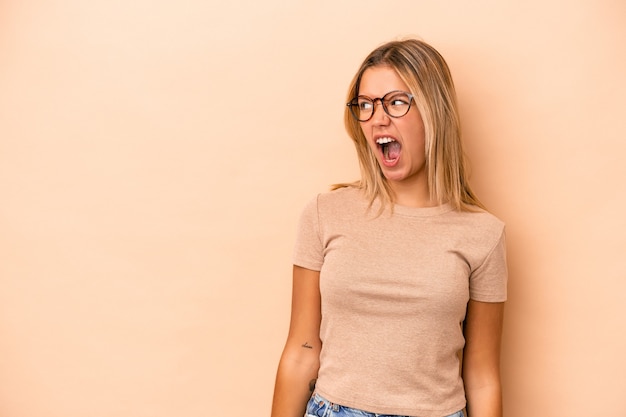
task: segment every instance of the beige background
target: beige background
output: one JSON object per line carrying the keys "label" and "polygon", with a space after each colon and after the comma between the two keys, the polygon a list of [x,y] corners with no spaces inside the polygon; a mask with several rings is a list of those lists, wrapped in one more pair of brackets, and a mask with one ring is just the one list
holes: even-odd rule
{"label": "beige background", "polygon": [[297,217],[304,203],[332,183],[357,178],[355,154],[342,127],[342,114],[348,82],[366,53],[384,41],[407,35],[419,36],[436,46],[448,60],[457,84],[475,188],[494,213],[507,222],[511,276],[503,345],[504,392],[506,417],[618,416],[626,413],[626,223],[624,219],[626,130],[626,4],[623,0],[551,1],[390,1],[254,2],[82,0],[31,1],[5,0],[0,3],[0,411],[2,417],[71,417],[268,416],[276,364],[287,332],[290,297],[290,256]]}

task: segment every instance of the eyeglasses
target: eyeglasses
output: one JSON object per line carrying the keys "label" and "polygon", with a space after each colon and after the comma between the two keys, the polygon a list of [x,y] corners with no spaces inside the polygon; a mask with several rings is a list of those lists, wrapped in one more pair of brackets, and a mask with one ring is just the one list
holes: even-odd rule
{"label": "eyeglasses", "polygon": [[350,101],[347,105],[355,119],[361,122],[367,121],[371,119],[375,111],[375,107],[376,101],[380,101],[385,112],[391,117],[398,118],[407,114],[409,110],[414,97],[412,94],[402,91],[392,91],[379,98],[370,98],[366,96],[359,96]]}

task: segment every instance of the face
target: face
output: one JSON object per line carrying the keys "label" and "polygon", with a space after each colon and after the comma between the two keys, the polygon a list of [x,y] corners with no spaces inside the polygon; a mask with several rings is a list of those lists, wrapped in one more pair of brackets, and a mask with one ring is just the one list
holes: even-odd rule
{"label": "face", "polygon": [[[421,116],[413,101],[407,114],[398,118],[390,117],[383,109],[381,103],[378,99],[375,103],[374,115],[368,121],[360,123],[364,135],[371,150],[376,157],[383,173],[392,188],[397,190],[414,186],[422,188],[427,187],[427,176],[425,158],[425,142],[424,127]],[[377,66],[369,68],[363,73],[359,89],[359,95],[363,95],[373,99],[382,97],[389,92],[396,90],[409,92],[409,88],[392,68],[387,66]]]}

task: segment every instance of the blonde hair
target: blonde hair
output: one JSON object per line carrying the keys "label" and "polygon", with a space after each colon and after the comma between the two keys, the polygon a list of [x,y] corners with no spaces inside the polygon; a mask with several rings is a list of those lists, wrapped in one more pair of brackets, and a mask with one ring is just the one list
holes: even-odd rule
{"label": "blonde hair", "polygon": [[[466,165],[462,148],[460,122],[457,107],[456,93],[450,71],[444,59],[433,47],[422,41],[414,39],[389,42],[372,51],[364,61],[350,84],[347,102],[359,95],[360,82],[364,72],[369,68],[379,66],[386,66],[395,70],[414,96],[414,102],[422,117],[425,130],[425,152],[429,191],[431,199],[439,204],[448,203],[458,210],[471,211],[484,207],[472,191],[468,182]],[[377,160],[367,143],[359,122],[352,116],[347,106],[344,113],[344,121],[347,132],[355,144],[361,171],[361,180],[354,183],[333,185],[333,189],[344,187],[357,187],[364,191],[371,204],[378,198],[381,203],[381,210],[393,204],[393,193],[381,170]]]}

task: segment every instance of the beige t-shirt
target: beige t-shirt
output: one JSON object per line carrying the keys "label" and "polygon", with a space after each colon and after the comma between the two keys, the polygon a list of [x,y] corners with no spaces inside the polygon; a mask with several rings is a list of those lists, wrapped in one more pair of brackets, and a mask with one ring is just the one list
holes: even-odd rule
{"label": "beige t-shirt", "polygon": [[302,214],[294,252],[294,264],[312,270],[320,271],[320,282],[322,317],[320,333],[322,346],[316,391],[331,402],[375,413],[427,417],[443,417],[464,408],[466,401],[460,371],[460,357],[464,344],[462,325],[469,299],[486,302],[503,302],[506,298],[507,274],[503,223],[487,212],[460,212],[447,205],[430,208],[395,207],[392,215],[388,210],[378,217],[376,204],[371,209],[359,189],[344,188],[319,195],[307,205]]}

